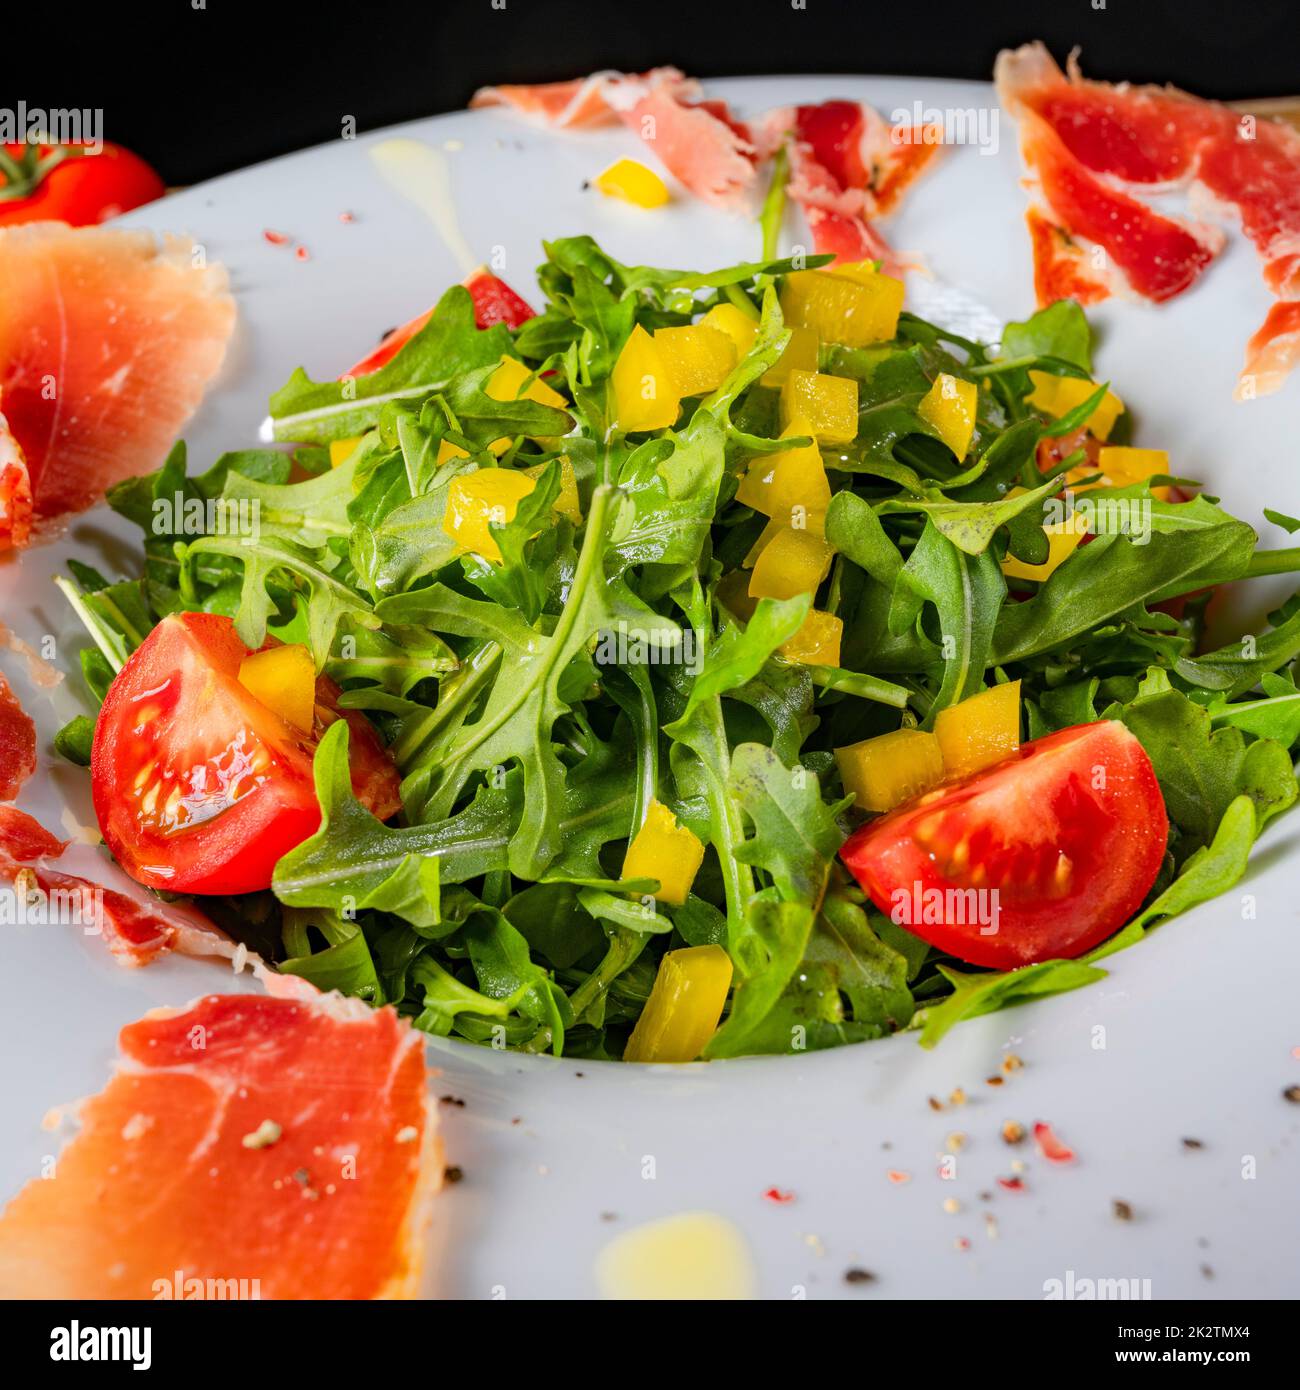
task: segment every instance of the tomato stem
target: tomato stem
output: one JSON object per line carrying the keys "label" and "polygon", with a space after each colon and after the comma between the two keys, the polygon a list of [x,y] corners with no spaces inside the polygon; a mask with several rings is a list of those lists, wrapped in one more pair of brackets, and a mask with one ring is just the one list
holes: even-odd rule
{"label": "tomato stem", "polygon": [[0,148],[0,172],[6,180],[0,190],[0,202],[23,200],[31,195],[52,170],[68,158],[82,151],[65,145],[50,147],[42,156],[39,145],[28,142],[19,157],[12,156],[7,149]]}

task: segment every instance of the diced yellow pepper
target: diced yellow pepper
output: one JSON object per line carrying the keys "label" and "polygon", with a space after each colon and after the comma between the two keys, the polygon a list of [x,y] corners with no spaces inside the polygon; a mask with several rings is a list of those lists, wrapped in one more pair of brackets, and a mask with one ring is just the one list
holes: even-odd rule
{"label": "diced yellow pepper", "polygon": [[[567,455],[561,455],[559,459],[561,478],[560,489],[552,510],[570,519],[576,527],[583,521],[575,473]],[[539,464],[522,470],[525,475],[535,480],[539,479],[548,464]]]}
{"label": "diced yellow pepper", "polygon": [[641,162],[628,158],[622,158],[610,165],[591,182],[603,194],[646,209],[662,206],[671,200],[671,194],[660,176]]}
{"label": "diced yellow pepper", "polygon": [[615,365],[611,377],[615,401],[616,428],[626,433],[670,427],[676,420],[680,404],[680,394],[661,352],[650,335],[639,325],[634,328]]}
{"label": "diced yellow pepper", "polygon": [[813,436],[819,444],[848,444],[856,437],[858,426],[858,384],[856,380],[793,368],[781,390],[780,403],[780,420],[786,428],[796,419],[811,425]]}
{"label": "diced yellow pepper", "polygon": [[906,728],[834,750],[845,792],[854,794],[857,808],[865,811],[883,813],[928,790],[943,779],[945,768],[936,734],[912,728]]}
{"label": "diced yellow pepper", "polygon": [[1098,456],[1098,468],[1113,485],[1122,487],[1132,485],[1152,476],[1169,473],[1169,458],[1166,450],[1129,447],[1109,446],[1101,449]]}
{"label": "diced yellow pepper", "polygon": [[753,346],[758,327],[758,319],[747,314],[739,307],[730,303],[715,305],[700,320],[701,324],[725,333],[735,345],[738,359],[746,356]]}
{"label": "diced yellow pepper", "polygon": [[818,366],[820,345],[816,332],[812,329],[797,326],[790,328],[791,336],[782,354],[760,379],[760,386],[778,389],[784,385],[791,371],[797,369],[816,372]]}
{"label": "diced yellow pepper", "polygon": [[935,719],[935,734],[942,754],[945,776],[962,777],[989,767],[1012,755],[1020,747],[1020,681],[1016,680],[992,687],[941,711]]}
{"label": "diced yellow pepper", "polygon": [[654,331],[653,338],[681,396],[686,397],[698,395],[717,389],[736,365],[737,351],[732,339],[721,330],[702,324],[664,328]]}
{"label": "diced yellow pepper", "polygon": [[454,539],[463,551],[473,552],[495,563],[503,561],[497,541],[490,532],[489,524],[504,525],[514,518],[520,501],[536,488],[536,480],[522,472],[493,466],[454,478],[449,485],[445,512],[442,524],[443,530]]}
{"label": "diced yellow pepper", "polygon": [[329,455],[331,468],[337,467],[348,459],[356,448],[362,441],[362,436],[347,439],[331,441],[329,445]]}
{"label": "diced yellow pepper", "polygon": [[721,946],[712,944],[670,951],[662,957],[653,988],[624,1051],[623,1061],[650,1063],[685,1063],[696,1059],[717,1028],[732,980],[733,968],[731,958]]}
{"label": "diced yellow pepper", "polygon": [[652,798],[641,827],[628,845],[621,875],[622,880],[657,879],[660,886],[656,897],[672,906],[684,903],[703,859],[704,846],[688,827],[679,825],[671,810]]}
{"label": "diced yellow pepper", "polygon": [[857,262],[837,262],[828,268],[828,273],[863,284],[871,283],[879,274],[879,266],[876,261],[868,260]]}
{"label": "diced yellow pepper", "polygon": [[774,538],[787,528],[782,522],[773,519],[768,521],[766,525],[744,558],[742,565],[744,569],[752,569],[762,553]]}
{"label": "diced yellow pepper", "polygon": [[843,623],[840,617],[814,609],[809,612],[799,630],[777,649],[785,659],[798,664],[840,666]]}
{"label": "diced yellow pepper", "polygon": [[[454,458],[470,456],[466,450],[446,439],[440,440],[437,462],[440,466]],[[507,436],[490,442],[488,449],[495,455],[500,456],[510,447],[511,441]]]}
{"label": "diced yellow pepper", "polygon": [[259,701],[303,733],[310,733],[313,726],[316,686],[315,666],[310,650],[303,644],[284,644],[253,653],[241,660],[238,676],[240,683]]}
{"label": "diced yellow pepper", "polygon": [[531,369],[518,359],[506,355],[502,357],[500,364],[489,379],[484,393],[496,401],[507,402],[523,399],[560,409],[567,408],[568,403],[565,398],[548,385],[539,376],[524,389],[524,385],[533,374]]}
{"label": "diced yellow pepper", "polygon": [[[1053,418],[1060,418],[1093,395],[1097,388],[1096,384],[1079,378],[1059,377],[1049,373],[1031,370],[1028,375],[1035,388],[1026,398],[1028,403]],[[1087,422],[1086,427],[1097,439],[1106,440],[1125,406],[1117,395],[1108,391]]]}
{"label": "diced yellow pepper", "polygon": [[743,622],[748,622],[756,610],[758,600],[751,597],[748,592],[749,577],[742,568],[727,573],[718,583],[715,592],[718,602],[731,613]]}
{"label": "diced yellow pepper", "polygon": [[826,577],[835,551],[825,540],[811,532],[783,526],[758,556],[751,575],[749,593],[751,597],[787,599],[803,593],[813,593]]}
{"label": "diced yellow pepper", "polygon": [[959,461],[964,459],[969,448],[975,427],[978,393],[976,385],[941,372],[918,407],[919,416],[932,426]]}
{"label": "diced yellow pepper", "polygon": [[[801,523],[816,534],[823,535],[825,515],[831,496],[829,483],[819,450],[812,444],[771,454],[759,455],[751,461],[736,494],[738,501],[787,525]],[[782,433],[782,438],[812,437],[812,427],[803,419],[795,419]]]}
{"label": "diced yellow pepper", "polygon": [[797,271],[786,275],[780,299],[786,323],[813,329],[821,340],[856,348],[895,337],[904,295],[904,284],[899,280],[859,267],[852,276],[838,273],[838,269]]}
{"label": "diced yellow pepper", "polygon": [[1048,539],[1048,557],[1042,564],[1036,565],[1026,563],[1009,554],[1001,562],[1002,572],[1009,577],[1044,582],[1076,549],[1087,532],[1086,522],[1081,517],[1074,515],[1061,522],[1042,527]]}

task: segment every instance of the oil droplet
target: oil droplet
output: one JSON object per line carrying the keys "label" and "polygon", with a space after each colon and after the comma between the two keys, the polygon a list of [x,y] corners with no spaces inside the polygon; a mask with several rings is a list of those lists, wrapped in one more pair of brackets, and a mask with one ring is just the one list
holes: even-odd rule
{"label": "oil droplet", "polygon": [[757,1297],[756,1277],[748,1245],[736,1225],[719,1215],[706,1212],[690,1212],[656,1220],[627,1231],[606,1245],[597,1258],[596,1273],[601,1295],[607,1299],[632,1300],[743,1300]]}
{"label": "oil droplet", "polygon": [[445,154],[426,143],[412,138],[401,137],[382,141],[369,149],[370,158],[385,181],[397,192],[420,209],[432,222],[463,274],[468,275],[479,264],[462,235],[457,218],[448,163]]}

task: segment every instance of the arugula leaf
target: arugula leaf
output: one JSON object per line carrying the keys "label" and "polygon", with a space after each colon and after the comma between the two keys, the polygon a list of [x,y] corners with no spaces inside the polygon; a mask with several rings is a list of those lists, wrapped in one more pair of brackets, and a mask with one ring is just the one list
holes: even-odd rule
{"label": "arugula leaf", "polygon": [[389,363],[365,377],[316,383],[299,367],[287,383],[269,399],[275,439],[321,444],[362,435],[377,423],[382,407],[392,401],[418,400],[447,389],[465,373],[498,362],[511,346],[510,332],[500,323],[482,331],[475,327],[473,301],[468,291],[459,285],[451,287],[436,305],[428,322],[409,340]]}

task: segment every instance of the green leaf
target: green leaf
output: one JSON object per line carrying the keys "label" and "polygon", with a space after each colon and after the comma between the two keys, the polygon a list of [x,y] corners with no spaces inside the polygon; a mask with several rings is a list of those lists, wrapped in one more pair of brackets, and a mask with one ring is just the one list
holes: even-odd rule
{"label": "green leaf", "polygon": [[383,406],[394,401],[418,401],[450,387],[464,373],[499,362],[512,345],[509,332],[501,323],[481,331],[475,327],[473,302],[467,290],[457,284],[444,293],[426,325],[407,342],[392,360],[371,374],[355,379],[315,383],[298,367],[287,384],[270,398],[275,439],[321,444],[362,435],[377,423]]}

